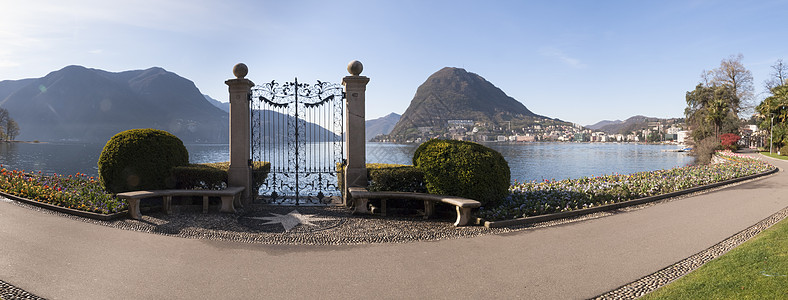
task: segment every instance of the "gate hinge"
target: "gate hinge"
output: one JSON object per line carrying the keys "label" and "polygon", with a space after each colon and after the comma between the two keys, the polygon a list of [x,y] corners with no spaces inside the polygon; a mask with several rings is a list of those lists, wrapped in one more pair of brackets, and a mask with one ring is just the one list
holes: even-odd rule
{"label": "gate hinge", "polygon": [[253,161],[254,160],[250,159],[248,161],[248,166],[251,167],[253,166]]}

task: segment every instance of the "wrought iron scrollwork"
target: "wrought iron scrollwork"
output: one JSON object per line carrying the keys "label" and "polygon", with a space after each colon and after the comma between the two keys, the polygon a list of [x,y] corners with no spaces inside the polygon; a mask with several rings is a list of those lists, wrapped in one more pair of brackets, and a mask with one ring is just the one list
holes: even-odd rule
{"label": "wrought iron scrollwork", "polygon": [[337,183],[337,167],[344,159],[342,140],[344,132],[344,93],[341,85],[319,81],[315,84],[300,83],[296,80],[282,84],[272,81],[252,89],[251,101],[252,159],[271,162],[271,170],[259,192],[262,200],[268,203],[291,204],[325,204],[340,195]]}

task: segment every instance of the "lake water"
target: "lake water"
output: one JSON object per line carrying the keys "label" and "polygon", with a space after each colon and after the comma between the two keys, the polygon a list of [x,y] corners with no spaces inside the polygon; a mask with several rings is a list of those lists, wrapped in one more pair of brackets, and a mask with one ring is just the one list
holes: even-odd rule
{"label": "lake water", "polygon": [[[541,143],[507,144],[489,143],[488,146],[502,153],[510,165],[512,180],[524,181],[550,179],[562,179],[618,173],[625,174],[684,166],[693,163],[694,159],[685,153],[669,152],[662,151],[676,149],[678,146],[604,143]],[[55,143],[0,143],[0,162],[6,168],[47,173],[72,174],[79,172],[94,176],[98,175],[97,160],[105,144]],[[411,164],[412,155],[417,146],[379,143],[368,143],[367,148],[367,162],[381,163]],[[195,163],[229,161],[229,147],[225,144],[190,144],[186,146],[190,154],[190,162]]]}

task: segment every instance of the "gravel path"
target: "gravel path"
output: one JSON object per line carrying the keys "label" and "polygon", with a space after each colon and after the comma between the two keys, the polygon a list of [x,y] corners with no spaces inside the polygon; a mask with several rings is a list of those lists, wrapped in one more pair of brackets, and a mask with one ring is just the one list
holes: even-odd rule
{"label": "gravel path", "polygon": [[[394,216],[384,217],[351,215],[348,209],[340,207],[297,207],[263,206],[252,207],[235,214],[222,214],[215,212],[204,214],[199,213],[199,208],[182,208],[169,216],[154,210],[143,213],[143,219],[139,221],[127,219],[111,221],[99,221],[77,217],[47,210],[6,199],[2,200],[47,214],[53,214],[89,223],[121,229],[194,239],[206,239],[258,244],[295,245],[344,245],[417,242],[462,238],[504,233],[547,227],[603,217],[644,208],[697,195],[695,194],[660,201],[610,212],[599,213],[568,219],[558,220],[514,228],[489,229],[479,226],[473,226],[457,228],[451,225],[453,216],[449,214],[430,220],[424,220],[417,216]],[[676,279],[686,274],[735,247],[770,226],[788,216],[788,207],[764,220],[713,246],[675,264],[596,298],[601,299],[629,299],[636,298]],[[42,299],[6,282],[0,281],[0,299]],[[308,224],[303,224],[286,231],[282,223],[272,223],[272,217],[287,215],[295,211],[306,218]]]}
{"label": "gravel path", "polygon": [[[282,245],[347,245],[393,243],[403,243],[473,237],[482,235],[506,233],[516,231],[541,228],[571,223],[608,216],[619,213],[638,210],[664,203],[699,195],[750,182],[751,180],[725,186],[667,199],[607,212],[602,212],[562,219],[526,225],[501,228],[488,228],[481,226],[453,227],[455,215],[447,206],[434,218],[425,220],[414,212],[394,214],[384,217],[373,215],[352,215],[350,209],[339,206],[299,206],[257,205],[240,210],[235,214],[217,213],[217,206],[212,206],[208,214],[201,213],[201,206],[174,206],[173,214],[167,215],[162,212],[159,207],[152,207],[149,211],[143,212],[141,221],[125,218],[109,221],[95,220],[58,212],[7,199],[0,198],[4,201],[36,211],[93,224],[126,230],[186,238],[216,240],[259,244]],[[286,231],[281,223],[272,223],[270,219],[279,215],[286,215],[294,212],[306,217],[310,224],[301,224]]]}

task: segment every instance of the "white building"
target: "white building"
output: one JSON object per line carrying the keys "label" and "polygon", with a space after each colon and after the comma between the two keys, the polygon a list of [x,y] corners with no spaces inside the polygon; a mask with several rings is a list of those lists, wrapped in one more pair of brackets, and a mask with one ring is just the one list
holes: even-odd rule
{"label": "white building", "polygon": [[683,130],[685,131],[679,131],[675,134],[677,134],[677,142],[680,144],[684,144],[686,140],[686,139],[689,135],[689,131]]}

